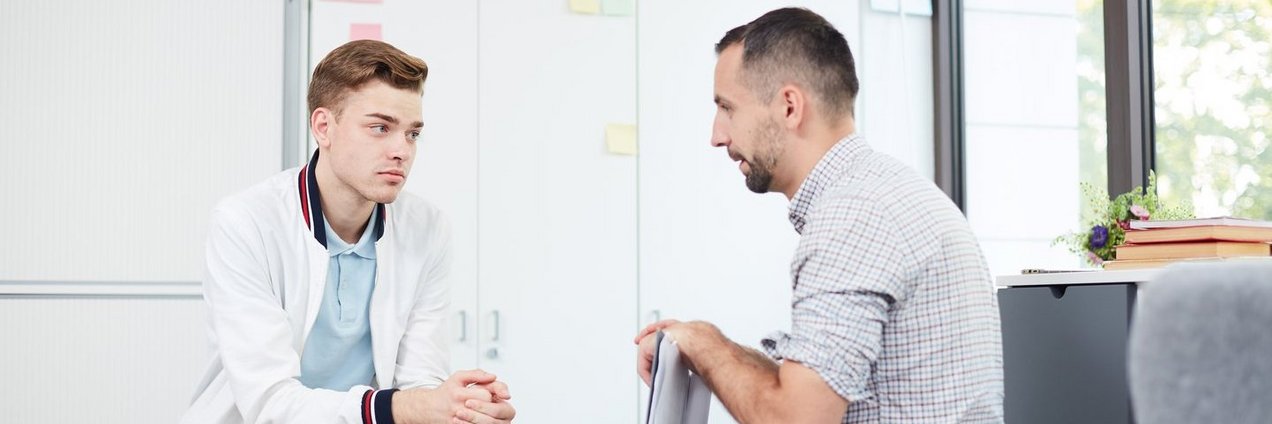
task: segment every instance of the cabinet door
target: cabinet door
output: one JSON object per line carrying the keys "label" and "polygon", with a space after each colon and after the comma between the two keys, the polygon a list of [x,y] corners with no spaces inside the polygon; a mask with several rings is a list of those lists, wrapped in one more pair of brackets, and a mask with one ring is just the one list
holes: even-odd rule
{"label": "cabinet door", "polygon": [[572,14],[564,1],[489,0],[480,2],[479,71],[480,142],[479,185],[479,293],[481,305],[480,365],[509,383],[520,423],[634,423],[636,418],[635,348],[631,341],[636,328],[636,158],[606,152],[605,124],[635,122],[635,17]]}
{"label": "cabinet door", "polygon": [[377,24],[381,26],[382,39],[407,53],[422,58],[430,67],[423,95],[423,130],[417,145],[416,159],[405,190],[422,197],[443,211],[450,223],[452,240],[450,335],[452,342],[450,346],[452,371],[478,367],[476,336],[478,255],[478,117],[477,95],[478,89],[478,11],[476,2],[396,2],[374,3],[314,2],[311,6],[311,43],[314,49],[313,66],[331,50],[348,41],[352,24]]}
{"label": "cabinet door", "polygon": [[[747,190],[741,173],[724,149],[711,147],[710,140],[715,107],[713,99],[714,45],[727,30],[746,23],[785,3],[762,0],[734,1],[714,0],[685,2],[660,1],[639,3],[639,111],[641,120],[639,260],[641,325],[658,318],[703,319],[718,325],[728,337],[743,345],[758,346],[760,338],[773,331],[789,329],[791,286],[789,268],[797,237],[787,217],[787,200],[779,194],[756,195]],[[823,15],[852,38],[857,27],[857,5],[851,2],[809,1],[797,2]],[[725,409],[715,399],[709,420],[714,423],[734,422]],[[642,383],[642,406],[647,392]]]}
{"label": "cabinet door", "polygon": [[1007,422],[1038,423],[1132,423],[1126,363],[1126,349],[1130,328],[1130,319],[1136,293],[1136,284],[1121,284],[1021,287],[998,290],[1002,326],[1005,410]]}

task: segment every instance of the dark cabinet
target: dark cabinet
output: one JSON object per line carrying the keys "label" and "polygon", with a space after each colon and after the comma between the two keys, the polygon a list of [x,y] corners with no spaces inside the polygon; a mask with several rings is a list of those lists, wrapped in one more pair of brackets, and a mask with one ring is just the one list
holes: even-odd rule
{"label": "dark cabinet", "polygon": [[1133,423],[1127,377],[1126,353],[1131,313],[1135,302],[1136,284],[1011,287],[998,290],[1002,325],[1004,369],[1005,415],[1007,423],[1036,424],[1061,423]]}

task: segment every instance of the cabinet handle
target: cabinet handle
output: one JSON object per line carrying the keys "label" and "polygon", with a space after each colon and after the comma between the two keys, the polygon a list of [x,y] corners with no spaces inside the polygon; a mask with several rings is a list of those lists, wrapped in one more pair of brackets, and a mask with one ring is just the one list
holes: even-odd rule
{"label": "cabinet handle", "polygon": [[655,323],[661,320],[661,313],[659,309],[652,309],[647,316],[648,320],[646,325]]}
{"label": "cabinet handle", "polygon": [[492,310],[491,312],[493,327],[492,336],[491,341],[497,342],[500,338],[500,312],[497,310]]}
{"label": "cabinet handle", "polygon": [[466,310],[459,310],[458,313],[460,325],[460,335],[458,339],[459,342],[466,342],[468,338],[467,325],[467,315]]}

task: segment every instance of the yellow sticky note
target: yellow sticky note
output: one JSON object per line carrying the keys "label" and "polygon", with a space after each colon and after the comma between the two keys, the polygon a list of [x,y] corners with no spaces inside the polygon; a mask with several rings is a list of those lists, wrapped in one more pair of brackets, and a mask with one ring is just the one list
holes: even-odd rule
{"label": "yellow sticky note", "polygon": [[569,0],[570,10],[575,13],[595,15],[600,13],[600,5],[598,0]]}
{"label": "yellow sticky note", "polygon": [[638,152],[637,139],[637,128],[635,125],[619,124],[608,124],[605,129],[606,135],[606,144],[607,148],[610,153],[635,156]]}

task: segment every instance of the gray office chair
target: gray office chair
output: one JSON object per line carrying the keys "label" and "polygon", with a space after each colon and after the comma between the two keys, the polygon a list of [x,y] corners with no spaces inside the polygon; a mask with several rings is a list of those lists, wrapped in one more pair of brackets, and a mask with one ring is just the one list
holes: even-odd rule
{"label": "gray office chair", "polygon": [[1167,268],[1158,278],[1141,286],[1132,322],[1128,353],[1128,369],[1134,415],[1140,424],[1179,423],[1272,423],[1272,262],[1235,262],[1178,265]]}

